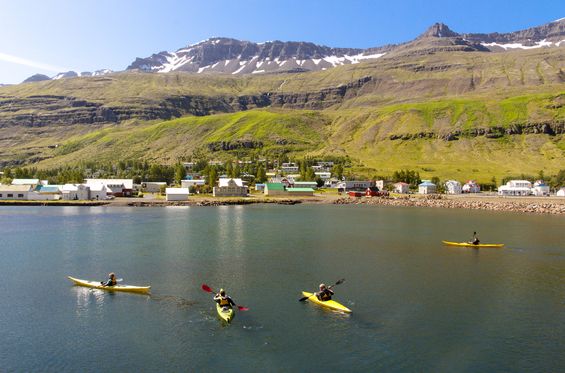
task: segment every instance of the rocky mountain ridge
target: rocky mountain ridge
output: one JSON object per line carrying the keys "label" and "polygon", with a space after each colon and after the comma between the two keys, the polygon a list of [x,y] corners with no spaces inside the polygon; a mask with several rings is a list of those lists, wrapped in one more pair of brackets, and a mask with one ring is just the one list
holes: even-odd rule
{"label": "rocky mountain ridge", "polygon": [[35,74],[24,80],[22,83],[27,83],[43,81],[52,80],[57,80],[65,78],[86,77],[101,76],[113,73],[113,71],[109,69],[101,69],[93,72],[86,71],[84,72],[78,72],[73,71],[61,72],[52,77],[42,74]]}
{"label": "rocky mountain ridge", "polygon": [[[173,52],[163,51],[144,58],[137,58],[125,69],[157,73],[166,73],[176,71],[213,74],[230,74],[234,75],[315,71],[324,70],[343,65],[378,59],[384,56],[396,56],[406,54],[422,54],[463,51],[468,52],[501,52],[516,49],[530,49],[546,47],[559,47],[565,44],[565,17],[543,25],[508,33],[456,33],[443,23],[436,23],[415,39],[405,43],[364,49],[356,48],[334,48],[307,42],[294,42],[272,41],[257,43],[222,37],[214,37],[185,47]],[[40,74],[36,74],[25,80],[24,83],[88,76],[99,76],[112,73],[112,70],[104,69],[93,72],[63,72],[51,77]]]}
{"label": "rocky mountain ridge", "polygon": [[442,23],[436,23],[414,40],[401,44],[366,49],[344,48],[332,48],[305,42],[293,42],[271,41],[263,43],[256,43],[221,37],[212,38],[180,49],[174,52],[163,51],[144,58],[138,58],[128,66],[127,70],[135,69],[146,72],[166,73],[173,71],[185,71],[195,73],[252,74],[286,72],[318,71],[346,64],[354,64],[367,60],[374,60],[387,55],[434,53],[441,51],[454,51],[478,52],[505,51],[511,49],[528,49],[546,47],[558,47],[565,44],[565,18],[544,25],[510,33],[496,33],[484,34],[474,33],[460,34],[451,30],[448,26]]}

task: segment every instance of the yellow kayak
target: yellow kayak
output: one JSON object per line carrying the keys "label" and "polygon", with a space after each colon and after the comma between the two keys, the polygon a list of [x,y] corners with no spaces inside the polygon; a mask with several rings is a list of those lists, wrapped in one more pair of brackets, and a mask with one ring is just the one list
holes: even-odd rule
{"label": "yellow kayak", "polygon": [[101,285],[101,283],[97,281],[91,281],[83,280],[71,277],[72,276],[67,276],[69,280],[75,283],[75,285],[83,286],[93,288],[110,291],[136,292],[139,293],[149,293],[151,286],[137,286],[125,285],[105,286]]}
{"label": "yellow kayak", "polygon": [[475,244],[477,245],[467,242],[461,242],[461,243],[446,241],[442,241],[444,245],[455,246],[464,247],[485,248],[501,248],[505,245],[503,244]]}
{"label": "yellow kayak", "polygon": [[229,307],[226,307],[226,309],[224,309],[217,303],[216,302],[216,307],[219,317],[227,323],[230,323],[233,318],[235,314],[233,308]]}
{"label": "yellow kayak", "polygon": [[308,301],[312,302],[324,307],[329,308],[333,310],[349,313],[353,312],[348,308],[341,304],[333,300],[325,301],[321,301],[317,298],[315,294],[303,291],[303,293],[302,291],[303,296],[308,297]]}

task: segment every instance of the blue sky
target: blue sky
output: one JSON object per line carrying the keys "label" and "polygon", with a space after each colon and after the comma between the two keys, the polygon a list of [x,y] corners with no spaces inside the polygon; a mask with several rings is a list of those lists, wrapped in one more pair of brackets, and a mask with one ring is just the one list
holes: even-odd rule
{"label": "blue sky", "polygon": [[0,0],[0,83],[18,83],[34,73],[42,73],[50,76],[65,70],[90,71],[105,68],[121,71],[137,57],[144,57],[161,50],[174,50],[213,36],[225,36],[258,42],[272,40],[309,41],[334,47],[371,47],[411,40],[435,22],[443,22],[456,32],[509,32],[543,24],[565,16],[565,0],[466,1],[402,0],[390,1],[372,0],[306,0],[260,1],[210,0],[206,1],[152,0]]}

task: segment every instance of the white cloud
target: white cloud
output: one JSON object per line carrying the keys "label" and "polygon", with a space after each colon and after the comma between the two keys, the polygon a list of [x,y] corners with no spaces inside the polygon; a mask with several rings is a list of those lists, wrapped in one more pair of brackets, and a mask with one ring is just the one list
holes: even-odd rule
{"label": "white cloud", "polygon": [[64,67],[60,67],[42,63],[7,54],[3,53],[0,53],[0,61],[4,61],[16,64],[21,65],[32,67],[42,70],[48,71],[55,72],[69,71],[69,69]]}

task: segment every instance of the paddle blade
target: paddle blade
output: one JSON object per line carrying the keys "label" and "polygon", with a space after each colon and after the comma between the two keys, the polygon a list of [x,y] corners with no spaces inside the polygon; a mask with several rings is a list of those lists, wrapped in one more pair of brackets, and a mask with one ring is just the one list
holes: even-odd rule
{"label": "paddle blade", "polygon": [[243,306],[239,306],[239,305],[237,306],[240,311],[247,311],[250,309],[248,308]]}
{"label": "paddle blade", "polygon": [[201,285],[202,290],[207,292],[212,293],[213,291],[208,285],[204,284]]}
{"label": "paddle blade", "polygon": [[299,303],[300,302],[307,300],[309,297],[308,295],[307,297],[303,297],[299,299]]}
{"label": "paddle blade", "polygon": [[123,278],[120,278],[116,279],[116,282],[122,282],[123,280]]}
{"label": "paddle blade", "polygon": [[344,282],[346,280],[344,278],[339,280],[334,284],[337,285],[338,285]]}

